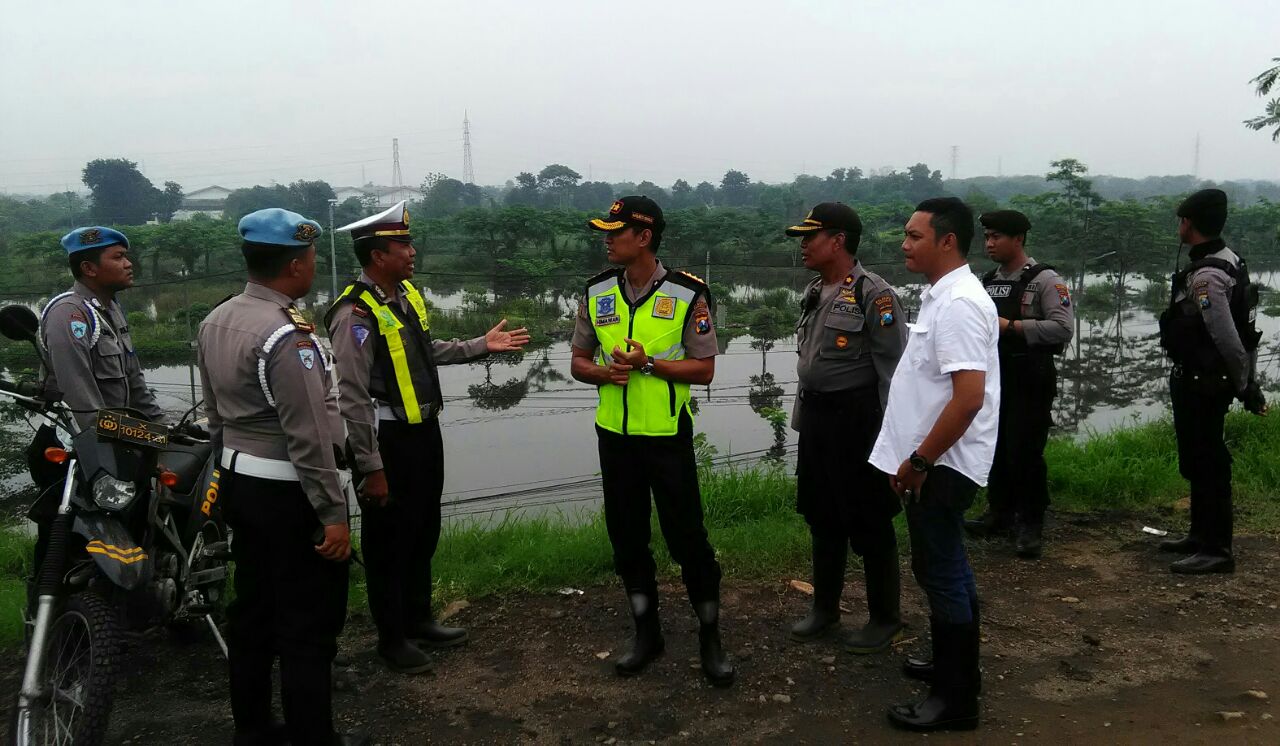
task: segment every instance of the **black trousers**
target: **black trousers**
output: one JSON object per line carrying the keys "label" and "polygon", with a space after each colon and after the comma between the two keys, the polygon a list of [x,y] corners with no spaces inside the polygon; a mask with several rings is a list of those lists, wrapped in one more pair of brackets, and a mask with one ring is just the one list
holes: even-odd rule
{"label": "black trousers", "polygon": [[656,506],[661,529],[671,556],[681,566],[683,579],[691,603],[718,599],[721,571],[705,529],[692,440],[692,421],[686,413],[680,419],[678,434],[671,436],[640,436],[616,434],[597,427],[603,487],[606,525],[613,549],[615,570],[629,592],[656,594],[656,566],[650,547],[650,493]]}
{"label": "black trousers", "polygon": [[900,501],[889,485],[887,476],[867,461],[880,429],[882,410],[877,387],[865,388],[833,393],[800,392],[799,441],[797,464],[797,510],[805,519],[814,535],[849,542],[854,552],[863,556],[897,548],[891,520],[902,510]]}
{"label": "black trousers", "polygon": [[381,421],[378,434],[379,447],[388,484],[389,501],[385,507],[369,504],[362,505],[361,545],[364,556],[370,610],[381,639],[389,642],[403,640],[415,626],[432,619],[432,560],[441,534],[441,499],[443,487],[443,445],[438,419],[431,419],[416,425],[395,421]]}
{"label": "black trousers", "polygon": [[235,597],[228,608],[230,692],[237,732],[252,733],[265,729],[271,720],[271,671],[274,657],[280,658],[281,694],[284,716],[293,743],[326,743],[332,738],[331,665],[337,651],[336,641],[345,623],[349,564],[325,560],[315,550],[315,533],[322,526],[299,483],[228,474],[224,481],[225,517],[234,534],[231,548],[235,565]]}
{"label": "black trousers", "polygon": [[1049,501],[1046,464],[1044,454],[1049,430],[1052,425],[1051,410],[1056,391],[1057,376],[1052,358],[1044,355],[1001,356],[1001,396],[997,445],[987,487],[990,510],[1004,519],[1034,525],[1042,524]]}
{"label": "black trousers", "polygon": [[1220,377],[1195,375],[1176,367],[1169,381],[1180,474],[1190,482],[1191,516],[1190,536],[1197,540],[1205,551],[1212,553],[1230,553],[1232,543],[1233,519],[1231,484],[1232,457],[1225,443],[1224,424],[1226,414],[1234,396],[1229,387]]}

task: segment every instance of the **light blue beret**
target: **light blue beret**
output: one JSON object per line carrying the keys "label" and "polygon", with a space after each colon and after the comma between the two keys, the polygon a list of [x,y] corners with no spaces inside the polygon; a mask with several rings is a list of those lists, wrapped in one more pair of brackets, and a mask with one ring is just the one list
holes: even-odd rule
{"label": "light blue beret", "polygon": [[129,249],[129,241],[123,233],[112,229],[100,226],[89,226],[75,229],[63,236],[60,242],[62,247],[70,255],[85,250],[100,248],[119,244]]}
{"label": "light blue beret", "polygon": [[311,245],[322,233],[322,228],[318,222],[306,218],[299,214],[280,208],[266,208],[246,215],[239,221],[238,230],[241,236],[245,241],[263,244],[297,247]]}

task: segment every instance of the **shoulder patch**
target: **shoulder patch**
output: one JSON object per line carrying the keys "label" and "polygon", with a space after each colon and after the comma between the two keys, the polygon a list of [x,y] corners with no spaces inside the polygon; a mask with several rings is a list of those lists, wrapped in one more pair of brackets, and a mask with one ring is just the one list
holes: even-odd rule
{"label": "shoulder patch", "polygon": [[1058,282],[1055,286],[1055,288],[1058,294],[1061,305],[1066,306],[1071,306],[1071,299],[1069,291],[1066,285]]}
{"label": "shoulder patch", "polygon": [[316,359],[316,350],[313,344],[310,340],[301,340],[296,343],[297,353],[302,364],[305,369],[311,370],[315,367]]}
{"label": "shoulder patch", "polygon": [[693,311],[693,324],[696,335],[705,335],[711,332],[712,328],[712,323],[710,313],[707,304],[705,300],[699,299],[695,305]]}
{"label": "shoulder patch", "polygon": [[874,299],[874,303],[876,308],[876,312],[879,322],[882,327],[892,326],[896,320],[893,310],[893,296],[889,293],[885,293]]}
{"label": "shoulder patch", "polygon": [[353,337],[357,346],[358,347],[362,347],[371,333],[368,327],[358,324],[354,324],[351,326]]}

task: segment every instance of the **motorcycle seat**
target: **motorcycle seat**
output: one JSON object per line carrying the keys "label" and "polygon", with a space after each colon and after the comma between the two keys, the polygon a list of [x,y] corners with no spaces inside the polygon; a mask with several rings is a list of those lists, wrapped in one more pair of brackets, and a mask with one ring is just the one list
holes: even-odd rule
{"label": "motorcycle seat", "polygon": [[178,476],[177,484],[171,488],[173,492],[189,495],[202,475],[203,470],[213,451],[213,446],[209,443],[199,443],[188,445],[170,443],[159,455],[159,463]]}

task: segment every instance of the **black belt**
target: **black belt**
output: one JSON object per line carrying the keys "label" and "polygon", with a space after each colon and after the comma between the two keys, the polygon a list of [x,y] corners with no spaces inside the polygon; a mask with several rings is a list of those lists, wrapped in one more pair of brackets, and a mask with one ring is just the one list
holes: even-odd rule
{"label": "black belt", "polygon": [[878,393],[878,385],[871,384],[864,386],[832,392],[822,392],[804,389],[799,390],[798,396],[801,400],[810,403],[832,403],[845,401],[872,392]]}

